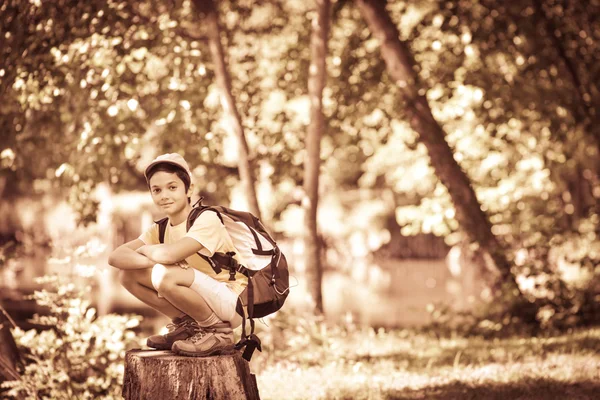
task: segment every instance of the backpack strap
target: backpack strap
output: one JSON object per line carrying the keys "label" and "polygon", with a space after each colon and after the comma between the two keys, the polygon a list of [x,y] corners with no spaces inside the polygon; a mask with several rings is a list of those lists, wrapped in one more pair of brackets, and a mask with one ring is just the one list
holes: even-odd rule
{"label": "backpack strap", "polygon": [[168,216],[164,218],[155,222],[158,226],[159,230],[159,243],[164,243],[164,240],[167,226],[168,222]]}
{"label": "backpack strap", "polygon": [[259,252],[263,253],[262,245],[260,240],[255,230],[248,226],[248,228],[252,234],[255,240],[256,246],[257,244],[257,249],[252,249],[252,250],[254,254],[259,254],[260,256]]}
{"label": "backpack strap", "polygon": [[[241,268],[247,269],[240,264],[232,257],[236,254],[234,252],[222,253],[215,253],[211,258],[199,252],[197,254],[208,263],[215,272],[217,274],[221,273],[223,268],[226,268],[230,274],[229,280],[235,280],[235,270],[244,273]],[[186,231],[189,231],[197,218],[206,210],[215,212],[223,225],[224,223],[219,207],[199,205],[201,206],[194,207],[188,216],[186,224]]]}
{"label": "backpack strap", "polygon": [[[253,281],[252,277],[248,277],[247,296],[248,301],[247,305],[248,313],[247,318],[241,301],[238,297],[236,308],[237,313],[242,316],[242,327],[241,340],[234,346],[237,351],[245,347],[242,357],[249,362],[255,350],[262,351],[261,341],[255,333],[254,335],[255,325],[253,318],[254,310],[254,290],[252,281]],[[251,328],[250,330],[250,334],[246,335],[246,318],[250,323]]]}
{"label": "backpack strap", "polygon": [[224,224],[222,216],[220,210],[216,207],[210,206],[206,206],[200,205],[202,206],[194,207],[188,216],[186,226],[186,232],[191,228],[195,221],[203,212],[208,210],[216,213],[222,224]]}
{"label": "backpack strap", "polygon": [[272,255],[270,267],[271,265],[271,284],[274,285],[275,283],[275,279],[279,278],[280,277],[279,270],[278,268],[281,257],[281,251],[278,246],[275,246],[275,247]]}
{"label": "backpack strap", "polygon": [[202,203],[204,199],[204,196],[200,196],[198,200],[196,201],[192,207],[195,208],[199,203],[201,207],[202,205],[203,207]]}
{"label": "backpack strap", "polygon": [[222,268],[216,263],[214,261],[212,258],[202,254],[199,252],[197,252],[197,256],[198,255],[208,263],[215,272],[216,274],[220,274],[222,272]]}
{"label": "backpack strap", "polygon": [[238,272],[246,276],[246,277],[250,277],[254,272],[239,263],[234,257],[236,253],[232,252],[223,253],[217,252],[211,257],[214,262],[218,265],[227,269],[230,273],[230,280],[235,280],[235,273]]}

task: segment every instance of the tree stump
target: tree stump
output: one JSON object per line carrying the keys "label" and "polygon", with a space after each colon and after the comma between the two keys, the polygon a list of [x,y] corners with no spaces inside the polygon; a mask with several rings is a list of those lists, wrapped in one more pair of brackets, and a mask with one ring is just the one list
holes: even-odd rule
{"label": "tree stump", "polygon": [[231,354],[209,357],[189,357],[179,356],[169,351],[145,350],[129,350],[126,355],[123,394],[125,400],[164,400],[175,399],[180,400],[203,399],[229,399],[260,400],[255,375],[250,373],[249,365],[238,352]]}

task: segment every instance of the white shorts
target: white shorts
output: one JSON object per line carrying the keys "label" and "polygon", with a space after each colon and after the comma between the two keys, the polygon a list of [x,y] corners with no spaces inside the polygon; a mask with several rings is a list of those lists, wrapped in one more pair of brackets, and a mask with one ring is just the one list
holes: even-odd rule
{"label": "white shorts", "polygon": [[229,322],[232,328],[240,326],[242,322],[242,317],[236,311],[238,296],[233,290],[228,287],[226,283],[218,281],[199,271],[194,269],[194,280],[190,288],[202,296],[209,306],[220,320]]}
{"label": "white shorts", "polygon": [[[193,269],[194,275],[194,279],[190,288],[201,296],[219,319],[223,321],[229,322],[232,328],[238,327],[242,322],[242,318],[236,311],[238,295],[223,282],[218,281],[197,270]],[[151,279],[153,286],[157,291],[161,280],[166,272],[166,268],[160,264],[156,264],[152,271]],[[164,298],[158,292],[157,294],[159,298]]]}

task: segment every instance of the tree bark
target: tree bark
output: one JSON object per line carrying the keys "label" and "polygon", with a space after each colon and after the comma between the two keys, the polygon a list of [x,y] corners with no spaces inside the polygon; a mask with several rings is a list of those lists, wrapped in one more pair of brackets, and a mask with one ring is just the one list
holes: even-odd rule
{"label": "tree bark", "polygon": [[247,198],[249,210],[253,214],[260,219],[261,216],[256,193],[255,186],[256,178],[250,160],[250,153],[240,115],[236,107],[234,98],[232,93],[231,80],[227,66],[224,50],[221,41],[220,27],[217,8],[212,0],[193,0],[196,9],[204,15],[203,22],[206,26],[210,51],[214,65],[217,84],[220,90],[221,98],[221,103],[225,113],[228,117],[238,140],[239,150],[239,156],[238,165],[240,176]]}
{"label": "tree bark", "polygon": [[330,0],[315,0],[317,12],[311,23],[312,27],[310,44],[311,62],[309,69],[308,86],[310,102],[310,122],[307,130],[306,141],[306,156],[304,166],[304,196],[303,201],[305,229],[304,237],[305,251],[305,262],[310,293],[315,303],[315,313],[323,313],[322,284],[322,278],[323,274],[320,253],[320,242],[318,237],[317,214],[319,194],[319,186],[321,139],[325,130],[325,119],[322,107],[323,90],[326,82],[326,65],[327,47],[330,19]]}
{"label": "tree bark", "polygon": [[0,304],[0,382],[12,380],[19,380],[20,376],[17,369],[22,366],[22,361],[20,353],[12,335],[11,329],[16,327],[15,323],[10,316]]}
{"label": "tree bark", "polygon": [[125,363],[125,373],[123,391],[123,397],[127,400],[153,400],[174,399],[181,400],[222,399],[259,400],[259,395],[255,376],[250,373],[248,364],[238,352],[231,355],[225,355],[213,357],[188,357],[178,356],[169,351],[143,350],[132,350],[127,353]]}
{"label": "tree bark", "polygon": [[492,234],[490,222],[483,211],[468,177],[455,160],[451,149],[445,139],[445,132],[433,117],[430,107],[425,97],[419,94],[417,76],[413,69],[414,63],[407,44],[400,40],[398,30],[386,10],[386,2],[379,0],[356,0],[357,5],[371,32],[380,41],[381,53],[390,76],[400,89],[404,102],[410,125],[427,149],[430,157],[430,161],[438,178],[447,188],[456,210],[456,218],[469,240],[478,244],[481,251],[489,256],[484,257],[487,261],[485,266],[488,270],[489,279],[497,286],[503,283],[508,284],[511,290],[518,290],[514,277],[511,273],[509,263],[497,238]]}

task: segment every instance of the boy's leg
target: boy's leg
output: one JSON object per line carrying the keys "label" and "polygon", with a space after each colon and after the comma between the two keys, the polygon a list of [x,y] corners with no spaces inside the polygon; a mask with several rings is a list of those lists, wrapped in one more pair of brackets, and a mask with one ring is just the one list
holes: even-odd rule
{"label": "boy's leg", "polygon": [[141,301],[156,310],[173,319],[180,317],[185,314],[166,299],[158,297],[157,293],[152,284],[151,277],[152,269],[137,269],[135,270],[122,270],[120,279],[123,286],[133,295]]}
{"label": "boy's leg", "polygon": [[[153,281],[160,280],[159,287],[159,292],[183,310],[187,310],[189,306],[201,308],[208,314],[198,314],[196,317],[202,329],[188,339],[178,340],[173,343],[172,350],[178,354],[190,356],[207,356],[230,351],[234,344],[234,337],[232,327],[229,321],[236,323],[240,322],[236,318],[235,306],[237,302],[237,295],[223,283],[217,281],[198,271],[191,269],[185,270],[165,267],[159,280],[154,274]],[[203,307],[198,307],[199,303]]]}
{"label": "boy's leg", "polygon": [[174,342],[178,340],[184,340],[196,334],[199,328],[195,320],[183,312],[166,299],[158,297],[158,294],[152,283],[152,269],[140,269],[136,270],[126,270],[122,272],[121,281],[128,291],[144,303],[166,315],[172,319],[172,323],[167,325],[168,331],[166,334],[159,334],[151,336],[147,340],[148,347],[163,350],[170,350]]}
{"label": "boy's leg", "polygon": [[220,321],[206,301],[203,296],[190,288],[194,281],[194,269],[190,268],[184,269],[178,266],[156,266],[153,272],[155,281],[158,285],[158,292],[166,299],[177,308],[193,318],[202,326],[211,325]]}

